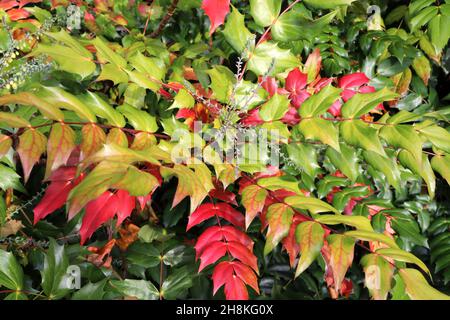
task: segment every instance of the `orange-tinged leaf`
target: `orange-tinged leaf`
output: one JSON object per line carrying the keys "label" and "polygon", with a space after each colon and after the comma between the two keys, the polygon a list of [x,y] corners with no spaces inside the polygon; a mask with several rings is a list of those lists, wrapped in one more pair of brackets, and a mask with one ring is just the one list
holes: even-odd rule
{"label": "orange-tinged leaf", "polygon": [[262,212],[264,206],[265,200],[268,194],[267,190],[256,185],[250,185],[243,189],[241,203],[246,208],[245,222],[246,230],[250,225],[251,223],[258,213]]}
{"label": "orange-tinged leaf", "polygon": [[257,274],[259,273],[258,269],[257,260],[256,256],[250,251],[248,247],[239,242],[233,241],[231,241],[227,243],[228,252],[234,257],[234,258],[239,260],[243,263],[251,267]]}
{"label": "orange-tinged leaf", "polygon": [[128,139],[126,134],[119,128],[112,128],[109,132],[106,138],[106,143],[109,144],[114,144],[127,148],[128,146]]}
{"label": "orange-tinged leaf", "polygon": [[320,51],[317,47],[308,57],[306,62],[305,63],[304,67],[304,71],[308,76],[308,83],[312,82],[318,75],[320,71],[321,67],[321,63],[322,59],[320,53]]}
{"label": "orange-tinged leaf", "polygon": [[176,192],[173,201],[172,207],[175,207],[182,200],[187,196],[189,196],[191,201],[190,206],[190,212],[194,212],[194,211],[208,194],[208,192],[205,188],[203,184],[194,172],[186,166],[175,164],[173,168],[163,167],[161,169],[161,173],[165,178],[175,175],[178,177],[178,184]]}
{"label": "orange-tinged leaf", "polygon": [[288,235],[291,223],[292,223],[294,213],[293,209],[289,206],[283,203],[277,203],[270,206],[268,210],[266,218],[269,225],[264,250],[264,256],[271,252],[276,245],[284,238]]}
{"label": "orange-tinged leaf", "polygon": [[338,234],[332,234],[327,237],[327,241],[329,246],[330,252],[330,258],[328,267],[331,267],[334,280],[334,286],[337,292],[339,290],[343,280],[348,269],[352,263],[354,254],[354,246],[355,242],[353,238],[344,235]]}
{"label": "orange-tinged leaf", "polygon": [[36,129],[30,128],[25,131],[19,138],[19,145],[17,149],[22,164],[24,175],[24,180],[27,181],[30,175],[32,169],[43,153],[45,152],[47,140],[45,136]]}
{"label": "orange-tinged leaf", "polygon": [[11,104],[15,104],[28,105],[36,107],[46,118],[53,120],[60,121],[64,120],[64,116],[61,110],[52,104],[38,97],[32,93],[28,92],[22,92],[14,94],[8,94],[0,97],[0,105]]}
{"label": "orange-tinged leaf", "polygon": [[0,135],[0,158],[4,156],[9,150],[12,144],[12,139],[8,136],[1,134]]}
{"label": "orange-tinged leaf", "polygon": [[89,124],[83,125],[82,132],[82,140],[80,148],[81,148],[81,160],[93,154],[99,150],[106,141],[106,135],[101,127],[93,123]]}
{"label": "orange-tinged leaf", "polygon": [[135,135],[134,139],[130,148],[134,150],[144,150],[156,144],[157,142],[155,136],[147,132],[140,132]]}
{"label": "orange-tinged leaf", "polygon": [[325,232],[322,226],[318,223],[311,221],[306,221],[298,225],[296,231],[296,238],[298,243],[299,243],[301,255],[298,263],[295,275],[296,277],[300,275],[304,270],[306,270],[317,257],[319,254],[324,242],[324,238]]}
{"label": "orange-tinged leaf", "polygon": [[55,170],[61,166],[66,164],[69,158],[71,153],[76,146],[75,141],[75,133],[70,127],[70,126],[63,123],[55,123],[52,128],[48,142],[47,149],[47,164],[45,176],[46,180],[50,176],[51,172]]}

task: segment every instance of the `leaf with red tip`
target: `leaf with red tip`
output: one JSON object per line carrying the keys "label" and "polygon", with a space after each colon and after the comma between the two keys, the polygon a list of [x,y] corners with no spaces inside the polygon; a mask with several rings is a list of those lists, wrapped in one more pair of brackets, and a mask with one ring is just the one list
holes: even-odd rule
{"label": "leaf with red tip", "polygon": [[64,205],[67,200],[69,193],[78,182],[82,179],[82,175],[77,179],[75,179],[76,173],[76,167],[70,166],[72,167],[61,167],[53,172],[49,180],[52,181],[41,200],[34,210],[34,224],[44,218],[49,214],[53,212],[57,209]]}
{"label": "leaf with red tip", "polygon": [[12,139],[8,136],[1,134],[0,135],[0,158],[2,158],[9,150],[12,145]]}
{"label": "leaf with red tip", "polygon": [[306,62],[305,63],[304,68],[304,72],[308,75],[307,78],[308,83],[312,82],[315,78],[316,79],[320,72],[322,59],[320,53],[320,51],[317,47],[308,57]]}
{"label": "leaf with red tip", "polygon": [[45,152],[47,140],[45,136],[36,129],[30,128],[25,131],[19,138],[19,145],[17,151],[20,157],[23,169],[25,182],[27,181],[30,175],[32,169],[43,153]]}
{"label": "leaf with red tip", "polygon": [[205,11],[205,14],[209,17],[211,25],[210,26],[210,34],[211,36],[218,27],[223,24],[226,16],[230,10],[230,0],[203,0],[201,8]]}
{"label": "leaf with red tip", "polygon": [[50,176],[51,172],[55,170],[61,166],[66,164],[69,158],[72,151],[75,147],[75,132],[69,127],[71,126],[61,123],[55,123],[52,128],[48,142],[47,151],[47,164],[45,176],[46,178]]}
{"label": "leaf with red tip", "polygon": [[369,78],[362,72],[357,72],[359,73],[348,74],[341,77],[338,81],[338,86],[341,88],[350,88],[359,87],[369,82]]}
{"label": "leaf with red tip", "polygon": [[269,227],[267,232],[266,241],[264,249],[264,256],[271,252],[276,245],[288,235],[290,227],[292,223],[294,212],[291,207],[283,203],[277,203],[272,205],[268,208],[267,219]]}
{"label": "leaf with red tip", "polygon": [[216,241],[211,243],[210,244],[203,252],[200,257],[201,262],[199,268],[198,272],[200,272],[207,266],[214,263],[219,259],[225,255],[227,251],[227,243],[220,241]]}
{"label": "leaf with red tip", "polygon": [[267,190],[256,185],[249,185],[242,191],[242,195],[241,204],[245,207],[246,211],[245,218],[245,222],[246,230],[249,226],[258,213],[262,212],[265,202],[266,198],[268,194]]}
{"label": "leaf with red tip", "polygon": [[99,151],[102,146],[106,141],[106,135],[101,127],[93,123],[89,124],[83,125],[82,131],[81,154],[81,158],[84,159],[98,151]]}
{"label": "leaf with red tip", "polygon": [[236,276],[232,276],[225,284],[224,293],[225,291],[225,296],[227,300],[248,300],[249,298],[247,289],[244,283],[240,278]]}
{"label": "leaf with red tip", "polygon": [[244,222],[244,218],[241,212],[238,211],[226,203],[221,203],[215,204],[211,203],[207,203],[200,206],[190,215],[187,227],[187,231],[194,226],[199,224],[206,220],[211,218],[216,215],[228,221],[232,224],[239,227],[243,227]]}
{"label": "leaf with red tip", "polygon": [[301,255],[296,270],[295,277],[299,276],[304,270],[306,270],[317,257],[319,254],[323,246],[325,232],[323,228],[319,223],[312,221],[309,221],[302,223],[296,227],[295,235],[300,248]]}
{"label": "leaf with red tip", "polygon": [[251,268],[255,270],[256,273],[259,273],[258,269],[257,260],[256,256],[244,245],[242,243],[234,241],[230,241],[227,245],[229,253],[235,258],[239,260],[243,263],[250,266]]}
{"label": "leaf with red tip", "polygon": [[17,1],[13,0],[5,0],[0,2],[0,9],[6,10],[5,11],[17,6],[19,6],[19,3]]}
{"label": "leaf with red tip", "polygon": [[81,244],[84,244],[87,239],[105,222],[113,218],[117,210],[117,203],[115,195],[111,191],[106,191],[96,199],[91,201],[86,205],[85,214],[82,220],[82,224],[80,230]]}
{"label": "leaf with red tip", "polygon": [[329,246],[330,252],[329,266],[331,267],[334,280],[334,286],[337,291],[340,289],[343,280],[348,269],[351,265],[353,260],[354,252],[354,246],[355,242],[354,239],[344,235],[338,234],[332,234],[327,237],[327,241]]}
{"label": "leaf with red tip", "polygon": [[136,197],[130,195],[128,191],[124,190],[119,190],[116,192],[117,206],[117,224],[115,225],[119,226],[125,219],[131,215],[131,213],[135,207],[136,203]]}

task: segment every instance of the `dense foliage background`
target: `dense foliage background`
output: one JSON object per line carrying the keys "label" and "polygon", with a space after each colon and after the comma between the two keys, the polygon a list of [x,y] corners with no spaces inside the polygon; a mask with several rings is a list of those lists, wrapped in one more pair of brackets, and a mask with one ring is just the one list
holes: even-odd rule
{"label": "dense foliage background", "polygon": [[[0,0],[0,66],[0,299],[267,299],[448,299],[450,275],[450,135],[448,130],[450,2],[425,0],[397,1],[308,0],[304,1],[259,0],[241,1],[217,0],[86,0]],[[236,142],[245,133],[257,134],[259,129],[278,129],[269,153],[281,159],[278,167],[268,165],[268,154],[250,163],[237,161],[241,152],[256,146],[243,140],[229,162],[217,160],[216,150],[229,150],[229,143],[219,139],[229,133]],[[212,153],[197,163],[191,161],[196,155],[193,141],[199,137],[201,149]],[[193,124],[202,120],[200,129]]]}

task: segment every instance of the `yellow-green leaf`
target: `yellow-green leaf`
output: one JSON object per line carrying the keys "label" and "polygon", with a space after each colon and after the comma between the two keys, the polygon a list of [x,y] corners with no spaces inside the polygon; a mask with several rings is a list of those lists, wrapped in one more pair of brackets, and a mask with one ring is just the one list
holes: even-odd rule
{"label": "yellow-green leaf", "polygon": [[344,224],[354,227],[359,230],[369,231],[373,231],[371,224],[369,219],[363,216],[358,216],[338,215],[322,215],[315,218],[316,221],[325,224],[329,225]]}
{"label": "yellow-green leaf", "polygon": [[43,153],[45,152],[47,139],[44,135],[37,130],[32,128],[25,131],[19,138],[19,145],[17,149],[22,165],[23,170],[24,174],[24,180],[27,181],[30,175],[31,171],[33,167],[40,158]]}
{"label": "yellow-green leaf", "polygon": [[328,212],[334,212],[339,215],[339,211],[327,203],[319,199],[309,196],[310,197],[302,196],[291,196],[285,198],[284,201],[285,203],[290,205],[297,209],[308,210],[312,213],[317,214],[315,213]]}
{"label": "yellow-green leaf", "polygon": [[59,121],[64,120],[64,116],[62,112],[55,106],[40,98],[32,93],[28,92],[20,92],[20,93],[4,95],[5,96],[0,97],[0,105],[13,104],[29,105],[37,108],[43,115],[49,119]]}
{"label": "yellow-green leaf", "polygon": [[268,231],[266,236],[266,240],[264,248],[264,255],[270,253],[277,244],[288,235],[290,227],[293,218],[294,212],[291,207],[285,204],[281,203],[276,203],[269,206],[268,211],[266,217],[268,224]]}
{"label": "yellow-green leaf", "polygon": [[399,269],[399,273],[406,286],[406,291],[410,298],[414,300],[450,300],[450,296],[444,294],[430,286],[425,278],[418,270],[409,268],[403,268]]}
{"label": "yellow-green leaf", "polygon": [[425,264],[422,261],[412,254],[408,252],[401,249],[395,248],[383,248],[376,250],[376,253],[393,259],[395,260],[409,263],[413,263],[420,267],[420,268],[431,276],[431,274],[429,270]]}
{"label": "yellow-green leaf", "polygon": [[66,164],[69,157],[72,151],[76,147],[75,140],[75,133],[70,127],[70,126],[63,123],[55,123],[52,127],[48,142],[47,149],[47,163],[45,177],[47,179],[53,171],[61,166]]}
{"label": "yellow-green leaf", "polygon": [[334,281],[334,286],[337,291],[339,291],[343,280],[348,269],[351,265],[353,260],[354,254],[354,246],[355,242],[353,238],[344,235],[338,234],[332,234],[327,237],[327,241],[329,246],[330,252],[330,258],[329,263],[332,270]]}

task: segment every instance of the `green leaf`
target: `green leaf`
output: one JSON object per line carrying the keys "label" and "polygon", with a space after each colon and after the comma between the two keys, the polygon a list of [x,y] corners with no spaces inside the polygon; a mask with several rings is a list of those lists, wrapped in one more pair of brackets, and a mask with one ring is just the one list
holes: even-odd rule
{"label": "green leaf", "polygon": [[41,87],[36,96],[44,100],[49,103],[75,112],[81,119],[86,120],[90,122],[96,122],[96,118],[93,112],[75,96],[58,87]]}
{"label": "green leaf", "polygon": [[295,165],[305,171],[310,177],[315,178],[320,171],[320,167],[318,163],[317,156],[317,151],[314,147],[309,144],[303,143],[292,143],[286,146],[289,158]]}
{"label": "green leaf", "polygon": [[271,97],[269,101],[262,105],[259,114],[264,121],[272,121],[281,119],[287,111],[289,107],[290,102],[287,96],[283,95],[276,94]]}
{"label": "green leaf", "polygon": [[319,141],[330,146],[339,152],[340,152],[339,144],[338,139],[338,131],[332,122],[330,121],[319,118],[312,118],[308,119],[303,119],[298,126],[300,132],[304,135],[305,139]]}
{"label": "green leaf", "polygon": [[318,222],[329,225],[345,224],[356,228],[356,229],[370,232],[374,232],[369,219],[363,216],[358,216],[338,215],[320,215],[314,219]]}
{"label": "green leaf", "polygon": [[335,150],[336,149],[331,148],[327,148],[326,155],[330,160],[333,164],[335,166],[347,177],[352,181],[356,181],[359,175],[359,171],[358,158],[355,150],[351,147],[345,144],[341,143],[340,146],[340,153]]}
{"label": "green leaf", "polygon": [[291,207],[285,204],[281,203],[276,203],[269,206],[266,217],[268,224],[268,231],[266,236],[266,240],[264,248],[264,256],[271,252],[276,245],[288,235],[290,227],[292,223],[294,212]]}
{"label": "green leaf", "polygon": [[325,113],[328,109],[340,96],[342,89],[337,88],[331,85],[329,85],[319,91],[319,93],[313,95],[304,101],[299,109],[299,113],[302,118],[316,117]]}
{"label": "green leaf", "polygon": [[155,117],[144,111],[135,108],[127,104],[125,104],[118,107],[117,110],[123,114],[129,121],[132,126],[136,129],[152,133],[158,131],[158,126]]}
{"label": "green leaf", "polygon": [[305,270],[306,270],[317,257],[318,256],[323,245],[325,232],[323,228],[320,224],[310,221],[306,221],[301,223],[297,226],[295,234],[297,243],[299,244],[300,250],[301,255],[295,273],[295,277],[297,277]]}
{"label": "green leaf", "polygon": [[169,109],[169,110],[172,109],[191,108],[194,106],[195,102],[194,98],[192,96],[188,91],[184,89],[180,89],[175,97],[173,102]]}
{"label": "green leaf", "polygon": [[292,206],[297,209],[308,210],[312,213],[317,214],[315,213],[328,212],[334,212],[339,215],[339,212],[334,208],[327,203],[323,201],[313,197],[299,196],[289,196],[284,199],[284,203]]}
{"label": "green leaf", "polygon": [[438,12],[438,8],[435,6],[431,6],[426,8],[425,8],[418,13],[418,14],[413,16],[409,22],[411,30],[412,33],[416,31],[429,22],[432,18],[436,16]]}
{"label": "green leaf", "polygon": [[332,269],[333,276],[334,280],[334,286],[336,290],[340,289],[342,281],[344,280],[346,272],[351,265],[353,260],[354,252],[354,246],[355,242],[353,238],[344,235],[338,234],[332,234],[327,237],[327,241],[329,246],[330,252],[330,258],[329,262]]}
{"label": "green leaf", "polygon": [[383,248],[376,250],[377,255],[378,254],[391,258],[395,260],[409,263],[413,263],[420,267],[420,268],[431,276],[431,274],[429,270],[425,264],[422,261],[412,254],[406,251],[396,248]]}
{"label": "green leaf", "polygon": [[0,189],[5,190],[5,191],[11,188],[12,188],[21,192],[26,193],[26,191],[22,184],[20,182],[20,176],[12,169],[2,164],[0,164]]}
{"label": "green leaf", "polygon": [[77,97],[87,106],[98,116],[102,118],[106,119],[108,124],[121,128],[125,126],[125,120],[123,116],[111,106],[106,102],[98,95],[92,92],[88,91],[83,95]]}
{"label": "green leaf", "polygon": [[383,127],[380,131],[380,136],[388,143],[393,146],[398,148],[402,148],[408,150],[414,157],[420,167],[422,164],[422,141],[417,133],[412,126],[408,125],[397,124],[395,125],[387,125]]}
{"label": "green leaf", "polygon": [[407,294],[414,300],[450,300],[450,296],[442,293],[430,286],[427,281],[419,271],[415,269],[407,268],[403,268],[398,271],[401,277],[405,284]]}
{"label": "green leaf", "polygon": [[372,127],[368,124],[361,120],[354,120],[348,121],[341,122],[340,126],[340,130],[343,140],[347,143],[364,149],[370,151],[377,153],[382,156],[386,156],[385,152],[378,136],[378,130]]}
{"label": "green leaf", "polygon": [[63,298],[70,290],[69,287],[68,267],[69,265],[67,256],[65,250],[64,245],[58,245],[54,239],[50,239],[50,245],[45,256],[43,270],[41,271],[42,277],[42,289],[49,299],[54,300]]}
{"label": "green leaf", "polygon": [[319,198],[322,198],[326,196],[332,191],[334,187],[339,187],[348,185],[349,181],[347,178],[343,177],[339,177],[328,175],[318,181],[317,193]]}
{"label": "green leaf", "polygon": [[134,297],[140,300],[156,300],[160,298],[160,294],[158,290],[150,281],[142,280],[124,279],[126,280],[111,280],[111,284],[113,288],[126,297]]}
{"label": "green leaf", "polygon": [[253,18],[257,24],[263,27],[267,27],[273,23],[280,13],[282,0],[250,0],[250,12]]}
{"label": "green leaf", "polygon": [[23,289],[24,276],[22,268],[17,261],[13,253],[5,251],[0,248],[0,285],[12,290],[16,290],[19,291]]}
{"label": "green leaf", "polygon": [[234,75],[227,67],[223,66],[215,66],[206,72],[210,76],[211,82],[210,86],[213,92],[215,99],[223,103],[227,103],[229,99],[232,92],[235,81]]}
{"label": "green leaf", "polygon": [[443,14],[438,14],[432,18],[429,24],[428,29],[429,34],[431,39],[431,41],[438,51],[441,51],[447,44],[450,37],[450,31],[448,27],[450,23],[450,16]]}
{"label": "green leaf", "polygon": [[[277,43],[270,41],[265,41],[256,47],[253,53],[248,61],[248,69],[252,71],[257,75],[271,75],[280,73],[285,71],[288,69],[296,67],[300,64],[299,58],[292,54],[290,50],[284,49],[279,48]],[[233,32],[237,33],[234,29]]]}
{"label": "green leaf", "polygon": [[380,256],[375,254],[366,254],[361,260],[361,265],[363,266],[365,274],[365,285],[368,289],[371,296],[374,300],[386,300],[388,294],[391,289],[391,285],[393,276],[393,268],[389,262]]}
{"label": "green leaf", "polygon": [[345,118],[358,118],[367,113],[371,111],[379,104],[385,101],[390,101],[396,99],[399,95],[385,87],[384,88],[375,92],[371,93],[358,93],[356,94],[346,102],[343,105],[341,109],[342,115]]}
{"label": "green leaf", "polygon": [[168,300],[174,300],[178,298],[188,289],[193,285],[192,277],[192,273],[188,272],[187,266],[182,268],[178,269],[168,276],[164,281],[161,288],[161,296]]}
{"label": "green leaf", "polygon": [[309,6],[320,9],[333,9],[340,6],[349,5],[356,0],[304,0],[305,3]]}
{"label": "green leaf", "polygon": [[447,153],[450,153],[450,133],[445,129],[437,125],[432,125],[422,128],[418,129],[418,132],[423,136],[427,138],[435,147],[444,151]]}
{"label": "green leaf", "polygon": [[258,185],[269,190],[274,191],[281,189],[285,189],[299,194],[303,194],[299,188],[297,179],[295,177],[288,175],[282,175],[284,176],[274,177],[262,178],[258,180]]}
{"label": "green leaf", "polygon": [[431,163],[432,168],[440,174],[447,182],[450,186],[450,156],[448,155],[437,155],[432,158]]}
{"label": "green leaf", "polygon": [[401,189],[400,180],[401,180],[400,176],[400,172],[397,164],[395,159],[390,159],[382,156],[372,151],[363,151],[363,155],[366,161],[375,169],[382,172],[386,178],[389,184],[393,186],[395,189],[399,190]]}
{"label": "green leaf", "polygon": [[345,236],[346,235],[353,238],[365,241],[374,241],[381,242],[388,245],[389,247],[394,248],[398,248],[398,247],[394,240],[390,238],[384,234],[376,232],[370,231],[359,230],[355,230],[353,231],[349,231],[345,232]]}
{"label": "green leaf", "polygon": [[[309,12],[301,6],[295,6],[293,8],[278,18],[271,29],[271,34],[275,40],[284,42],[300,40],[302,39],[311,41],[322,31],[324,27],[331,23],[338,11],[333,11],[315,20],[311,20]],[[300,28],[303,32],[297,32]]]}
{"label": "green leaf", "polygon": [[105,292],[104,288],[106,283],[106,279],[101,280],[101,281],[94,283],[89,282],[73,294],[71,300],[102,300],[105,293]]}
{"label": "green leaf", "polygon": [[[223,32],[226,40],[240,55],[246,50],[252,50],[254,47],[255,37],[246,27],[244,21],[244,16],[232,5],[232,11],[227,18]],[[244,56],[249,54],[247,52]]]}
{"label": "green leaf", "polygon": [[409,168],[414,173],[422,177],[427,185],[428,192],[431,198],[434,198],[436,186],[435,176],[427,155],[422,154],[422,166],[420,167],[410,152],[406,150],[402,150],[399,154],[398,158],[402,165]]}
{"label": "green leaf", "polygon": [[121,68],[125,68],[127,64],[127,61],[121,56],[115,52],[108,46],[106,42],[99,37],[96,37],[96,38],[92,40],[92,44],[94,45],[97,50],[97,57],[103,62],[108,62],[113,64],[116,66]]}
{"label": "green leaf", "polygon": [[86,57],[82,55],[74,49],[63,45],[55,44],[48,45],[41,43],[39,43],[36,49],[32,51],[32,55],[44,54],[49,56],[58,63],[60,69],[68,72],[78,74],[83,79],[87,77],[93,73],[96,69],[96,65],[93,61],[91,56]]}

